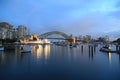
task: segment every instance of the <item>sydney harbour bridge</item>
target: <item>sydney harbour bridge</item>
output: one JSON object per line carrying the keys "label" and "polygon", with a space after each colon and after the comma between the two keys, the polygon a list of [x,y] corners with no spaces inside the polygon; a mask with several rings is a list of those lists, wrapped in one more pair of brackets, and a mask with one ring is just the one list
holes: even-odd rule
{"label": "sydney harbour bridge", "polygon": [[[52,31],[50,32],[49,32],[39,35],[39,38],[42,39],[53,39],[62,40],[66,40],[70,42],[76,41],[75,40],[75,38],[66,34],[66,33],[58,31]],[[52,38],[54,37],[51,38],[47,36],[54,35],[56,34],[62,36],[64,38]]]}

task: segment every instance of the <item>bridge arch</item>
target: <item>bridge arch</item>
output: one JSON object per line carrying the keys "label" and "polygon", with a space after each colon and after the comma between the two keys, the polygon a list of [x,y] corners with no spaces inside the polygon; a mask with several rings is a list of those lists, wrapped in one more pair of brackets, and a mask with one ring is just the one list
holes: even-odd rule
{"label": "bridge arch", "polygon": [[40,35],[39,37],[42,38],[55,34],[58,34],[64,37],[65,39],[69,39],[71,37],[66,34],[62,32],[56,31],[50,31],[52,32],[48,32]]}

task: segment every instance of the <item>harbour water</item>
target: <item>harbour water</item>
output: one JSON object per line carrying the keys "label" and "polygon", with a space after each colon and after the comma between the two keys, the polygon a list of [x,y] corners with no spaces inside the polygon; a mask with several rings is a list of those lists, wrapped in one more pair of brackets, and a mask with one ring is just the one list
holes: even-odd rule
{"label": "harbour water", "polygon": [[53,44],[51,45],[30,45],[31,49],[31,52],[29,53],[20,53],[20,48],[18,47],[15,48],[17,49],[10,51],[0,51],[0,80],[120,80],[120,54],[116,53],[108,53],[100,52],[99,50],[102,46],[103,45],[99,45],[94,48],[94,50],[89,50],[88,44],[83,44],[79,45],[76,47],[71,48],[68,46],[58,46]]}

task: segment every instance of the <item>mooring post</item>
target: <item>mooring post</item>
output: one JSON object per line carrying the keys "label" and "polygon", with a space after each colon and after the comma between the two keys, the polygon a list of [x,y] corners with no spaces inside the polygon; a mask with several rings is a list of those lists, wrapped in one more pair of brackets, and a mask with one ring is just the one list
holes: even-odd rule
{"label": "mooring post", "polygon": [[83,54],[83,45],[81,45],[81,51]]}
{"label": "mooring post", "polygon": [[118,45],[116,45],[116,51],[118,51]]}
{"label": "mooring post", "polygon": [[91,50],[90,49],[90,45],[88,45],[89,50],[89,54]]}

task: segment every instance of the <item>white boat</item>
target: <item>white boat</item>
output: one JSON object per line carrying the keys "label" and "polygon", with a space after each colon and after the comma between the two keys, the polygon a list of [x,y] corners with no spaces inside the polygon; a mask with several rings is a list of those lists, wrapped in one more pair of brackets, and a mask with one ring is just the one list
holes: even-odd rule
{"label": "white boat", "polygon": [[21,49],[21,53],[27,53],[31,52],[31,49],[29,45],[23,45]]}
{"label": "white boat", "polygon": [[111,50],[110,46],[109,45],[105,45],[107,46],[102,46],[104,47],[100,48],[100,51],[110,53],[108,52],[114,53],[118,52],[115,50]]}

